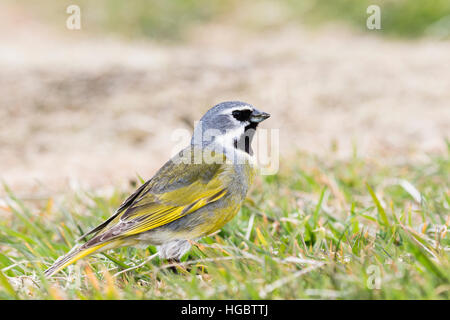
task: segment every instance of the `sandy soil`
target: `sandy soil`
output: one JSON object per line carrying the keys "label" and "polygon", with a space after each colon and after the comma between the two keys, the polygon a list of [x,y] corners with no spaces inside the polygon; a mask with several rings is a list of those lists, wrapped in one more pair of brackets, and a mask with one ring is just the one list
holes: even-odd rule
{"label": "sandy soil", "polygon": [[145,178],[150,177],[172,153],[176,142],[170,137],[176,128],[189,128],[210,106],[225,100],[244,100],[272,114],[272,118],[263,126],[280,130],[280,147],[282,159],[290,159],[298,149],[327,155],[333,143],[338,146],[337,156],[350,156],[353,144],[361,155],[373,157],[421,157],[427,152],[443,152],[450,129],[450,43],[427,40],[416,42],[395,42],[334,28],[311,32],[295,26],[287,26],[263,33],[245,32],[230,25],[212,25],[193,30],[187,42],[177,45],[166,45],[149,42],[130,42],[105,38],[93,38],[80,31],[64,30],[57,33],[36,22],[21,20],[10,13],[0,20],[0,178],[20,194],[50,194],[66,190],[72,184],[79,184],[86,188],[120,184],[139,174]]}

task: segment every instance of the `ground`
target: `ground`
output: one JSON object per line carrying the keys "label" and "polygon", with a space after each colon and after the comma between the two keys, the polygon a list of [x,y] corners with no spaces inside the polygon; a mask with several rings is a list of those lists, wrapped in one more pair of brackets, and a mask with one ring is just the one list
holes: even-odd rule
{"label": "ground", "polygon": [[298,149],[323,155],[337,147],[339,156],[350,157],[355,147],[361,155],[372,157],[421,158],[425,152],[442,152],[445,148],[445,138],[450,130],[450,66],[448,62],[450,43],[431,40],[393,41],[365,34],[360,35],[336,26],[309,32],[297,26],[288,25],[260,33],[233,27],[232,23],[211,24],[193,29],[185,42],[166,45],[154,42],[130,41],[94,36],[78,31],[64,30],[57,32],[33,21],[14,26],[16,33],[8,32],[16,21],[28,21],[19,14],[7,13],[1,21],[0,68],[0,117],[4,124],[0,128],[0,178],[23,197],[46,196],[68,190],[76,185],[88,188],[123,185],[138,174],[147,179],[173,154],[176,143],[171,138],[175,128],[190,128],[210,106],[225,100],[244,100],[273,115],[263,127],[280,130],[280,150],[282,159],[289,159]]}

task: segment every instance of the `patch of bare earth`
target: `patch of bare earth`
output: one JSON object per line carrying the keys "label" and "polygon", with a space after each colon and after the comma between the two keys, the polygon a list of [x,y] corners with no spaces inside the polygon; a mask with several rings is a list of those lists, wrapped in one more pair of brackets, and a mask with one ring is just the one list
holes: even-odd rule
{"label": "patch of bare earth", "polygon": [[[229,25],[212,25],[194,30],[186,43],[177,45],[166,45],[150,42],[127,42],[115,39],[90,37],[82,32],[63,30],[58,35],[37,24],[19,24],[15,21],[2,19],[0,53],[0,178],[19,194],[50,194],[63,191],[74,181],[86,187],[117,185],[139,174],[147,179],[170,157],[179,141],[170,138],[176,128],[189,128],[212,105],[225,100],[244,100],[273,115],[262,127],[280,129],[280,150],[282,159],[290,159],[297,149],[328,155],[332,144],[339,146],[336,156],[351,156],[353,144],[361,155],[377,157],[419,157],[426,152],[443,152],[450,128],[450,43],[425,40],[418,42],[393,42],[370,36],[356,35],[344,30],[328,29],[313,33],[296,26],[289,26],[259,33],[242,31]],[[22,25],[12,33],[8,26]]]}

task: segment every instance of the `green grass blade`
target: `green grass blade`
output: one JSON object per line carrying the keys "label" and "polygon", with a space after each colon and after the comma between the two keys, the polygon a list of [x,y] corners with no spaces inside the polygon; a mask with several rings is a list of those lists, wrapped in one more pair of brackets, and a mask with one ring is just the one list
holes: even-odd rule
{"label": "green grass blade", "polygon": [[0,283],[7,293],[9,293],[13,298],[18,299],[18,298],[17,294],[12,286],[9,282],[7,278],[0,269]]}
{"label": "green grass blade", "polygon": [[366,186],[377,208],[377,210],[381,220],[381,222],[385,227],[389,226],[389,221],[386,213],[380,202],[372,188],[371,188],[369,184],[366,184]]}

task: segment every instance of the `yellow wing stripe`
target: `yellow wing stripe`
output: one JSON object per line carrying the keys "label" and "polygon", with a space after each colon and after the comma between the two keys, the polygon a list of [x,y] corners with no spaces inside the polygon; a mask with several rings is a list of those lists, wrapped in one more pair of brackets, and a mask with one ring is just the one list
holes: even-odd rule
{"label": "yellow wing stripe", "polygon": [[224,189],[217,192],[208,192],[206,197],[202,198],[198,200],[192,205],[192,204],[182,207],[172,207],[165,210],[161,210],[156,215],[152,213],[149,219],[145,219],[128,230],[122,235],[127,236],[136,234],[150,230],[169,223],[178,219],[201,208],[207,204],[211,203],[220,199],[227,193]]}
{"label": "yellow wing stripe", "polygon": [[73,256],[71,256],[71,253],[63,257],[60,261],[56,261],[53,266],[46,271],[46,276],[50,276],[58,272],[82,258],[90,254],[107,245],[109,243],[107,242],[76,252],[73,253]]}

